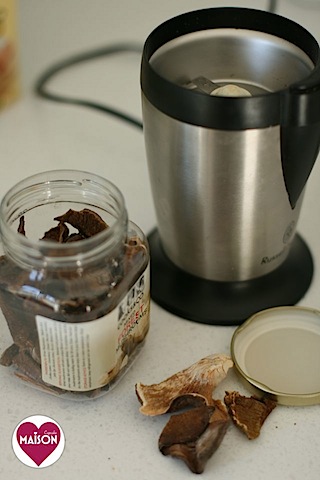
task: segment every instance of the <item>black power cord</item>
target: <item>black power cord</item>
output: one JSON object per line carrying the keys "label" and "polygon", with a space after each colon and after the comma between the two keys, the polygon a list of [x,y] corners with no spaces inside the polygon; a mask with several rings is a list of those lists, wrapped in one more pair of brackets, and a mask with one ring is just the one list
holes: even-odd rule
{"label": "black power cord", "polygon": [[49,100],[61,103],[82,106],[94,109],[116,117],[140,129],[143,127],[141,121],[121,111],[105,105],[88,100],[79,98],[74,98],[50,92],[47,87],[48,82],[59,73],[73,66],[102,57],[108,56],[121,53],[131,52],[142,53],[142,47],[130,44],[116,44],[88,51],[68,58],[58,63],[53,65],[42,74],[36,83],[35,88],[35,93],[41,97]]}
{"label": "black power cord", "polygon": [[[128,52],[135,52],[141,55],[142,51],[142,46],[125,43],[123,44],[116,44],[105,47],[99,48],[75,55],[53,65],[42,74],[36,83],[35,88],[35,93],[39,96],[45,99],[61,103],[86,107],[100,111],[120,119],[142,130],[143,126],[141,121],[121,111],[111,107],[85,99],[71,97],[49,92],[47,85],[50,80],[59,73],[73,66],[102,57]],[[277,6],[277,0],[268,0],[268,6],[266,10],[275,13]]]}

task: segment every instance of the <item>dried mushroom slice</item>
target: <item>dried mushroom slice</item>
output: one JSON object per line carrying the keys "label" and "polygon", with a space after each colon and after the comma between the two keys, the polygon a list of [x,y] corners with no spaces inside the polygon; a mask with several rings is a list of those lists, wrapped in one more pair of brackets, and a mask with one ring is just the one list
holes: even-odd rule
{"label": "dried mushroom slice", "polygon": [[25,217],[23,216],[21,216],[19,220],[19,224],[18,227],[17,232],[25,236],[26,236],[25,227]]}
{"label": "dried mushroom slice", "polygon": [[85,208],[83,210],[77,211],[70,209],[64,214],[53,219],[62,223],[68,223],[79,231],[79,233],[85,237],[90,237],[108,228],[108,226],[100,216],[95,212],[89,209]]}
{"label": "dried mushroom slice", "polygon": [[208,460],[218,448],[222,441],[227,430],[229,422],[228,412],[222,402],[216,400],[214,405],[208,406],[204,405],[184,412],[171,417],[161,433],[159,440],[159,449],[163,454],[182,459],[193,473],[202,473]]}
{"label": "dried mushroom slice", "polygon": [[69,230],[67,226],[63,223],[59,223],[58,226],[52,228],[46,232],[45,233],[41,240],[46,240],[55,241],[59,243],[64,243],[67,239],[69,234]]}
{"label": "dried mushroom slice", "polygon": [[266,419],[273,409],[276,407],[277,403],[271,399],[265,398],[260,399],[254,396],[246,397],[239,394],[239,392],[226,392],[224,399],[233,423],[242,431],[243,431],[250,440],[258,437],[263,424]]}
{"label": "dried mushroom slice", "polygon": [[65,243],[69,243],[86,239],[87,237],[84,236],[80,233],[73,233],[68,236],[68,237],[65,241]]}
{"label": "dried mushroom slice", "polygon": [[19,352],[19,346],[17,346],[14,342],[12,345],[5,350],[0,358],[0,364],[4,366],[10,366],[13,364],[13,360]]}
{"label": "dried mushroom slice", "polygon": [[226,376],[229,369],[233,366],[233,362],[229,356],[221,354],[215,354],[204,358],[187,368],[177,373],[160,383],[151,385],[145,385],[141,383],[136,384],[136,393],[141,404],[140,412],[149,416],[159,415],[170,411],[177,410],[176,405],[178,401],[192,400],[193,397],[196,401],[202,400],[204,404],[209,405],[213,404],[212,393],[215,388]]}

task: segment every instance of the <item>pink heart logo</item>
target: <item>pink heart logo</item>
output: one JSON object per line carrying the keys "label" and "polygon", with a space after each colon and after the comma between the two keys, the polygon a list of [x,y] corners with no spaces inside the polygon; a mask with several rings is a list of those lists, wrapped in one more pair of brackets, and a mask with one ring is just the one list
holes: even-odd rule
{"label": "pink heart logo", "polygon": [[59,427],[55,423],[49,422],[44,423],[38,428],[34,423],[28,422],[24,422],[18,427],[16,435],[17,441],[21,449],[39,466],[43,463],[43,462],[57,447],[59,445],[61,434]]}

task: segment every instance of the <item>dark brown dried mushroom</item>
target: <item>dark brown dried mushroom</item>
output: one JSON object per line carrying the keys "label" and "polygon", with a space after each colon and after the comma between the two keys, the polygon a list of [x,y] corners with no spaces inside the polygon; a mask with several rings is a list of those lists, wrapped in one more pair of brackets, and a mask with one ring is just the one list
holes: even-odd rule
{"label": "dark brown dried mushroom", "polygon": [[74,234],[70,234],[66,240],[66,243],[69,243],[77,241],[83,240],[88,237],[83,236],[81,233],[72,233]]}
{"label": "dark brown dried mushroom", "polygon": [[26,235],[25,228],[25,217],[23,216],[21,216],[19,220],[18,233],[19,233],[25,236]]}
{"label": "dark brown dried mushroom", "polygon": [[159,439],[159,449],[165,455],[169,455],[183,460],[192,472],[198,474],[202,473],[208,460],[218,448],[222,441],[227,430],[229,422],[228,414],[226,409],[222,402],[216,400],[214,405],[208,406],[204,405],[196,408],[191,409],[179,414],[171,416],[168,422],[162,432]]}
{"label": "dark brown dried mushroom", "polygon": [[42,240],[46,240],[55,241],[59,243],[63,243],[67,241],[69,233],[69,230],[67,226],[63,223],[59,223],[58,226],[51,228],[49,231],[45,232],[44,237],[43,235]]}
{"label": "dark brown dried mushroom", "polygon": [[261,399],[254,396],[248,397],[243,396],[238,392],[226,392],[224,399],[233,423],[242,431],[243,431],[250,440],[258,437],[262,426],[264,422],[273,409],[276,407],[277,403],[270,399],[265,397]]}
{"label": "dark brown dried mushroom", "polygon": [[215,354],[204,358],[187,368],[173,375],[159,384],[147,385],[136,383],[136,393],[141,404],[140,412],[146,415],[152,416],[162,414],[170,411],[177,410],[176,402],[184,401],[188,397],[195,397],[198,404],[200,399],[203,404],[211,405],[213,401],[212,397],[212,393],[215,387],[226,377],[228,370],[234,365],[230,357],[222,354]]}
{"label": "dark brown dried mushroom", "polygon": [[90,237],[106,229],[108,226],[100,216],[95,212],[86,208],[80,211],[77,211],[70,209],[64,214],[53,219],[62,223],[67,223],[71,225],[75,228],[85,237]]}
{"label": "dark brown dried mushroom", "polygon": [[4,366],[9,366],[13,364],[13,360],[19,352],[19,346],[14,343],[12,345],[5,350],[0,358],[0,364]]}

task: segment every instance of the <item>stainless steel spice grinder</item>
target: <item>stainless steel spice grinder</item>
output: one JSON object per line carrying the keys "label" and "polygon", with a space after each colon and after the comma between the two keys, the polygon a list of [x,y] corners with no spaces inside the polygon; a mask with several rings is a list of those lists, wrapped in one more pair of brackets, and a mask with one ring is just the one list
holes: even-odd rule
{"label": "stainless steel spice grinder", "polygon": [[150,178],[158,226],[150,236],[152,271],[151,288],[153,299],[172,312],[195,321],[217,324],[238,324],[256,311],[272,306],[295,303],[304,295],[312,280],[313,262],[308,248],[296,229],[306,183],[319,151],[320,141],[320,62],[319,45],[312,35],[301,26],[283,17],[263,11],[230,7],[206,9],[187,13],[171,19],[156,28],[146,40],[142,56],[141,79],[144,134]]}

